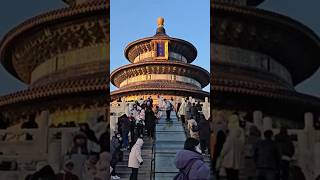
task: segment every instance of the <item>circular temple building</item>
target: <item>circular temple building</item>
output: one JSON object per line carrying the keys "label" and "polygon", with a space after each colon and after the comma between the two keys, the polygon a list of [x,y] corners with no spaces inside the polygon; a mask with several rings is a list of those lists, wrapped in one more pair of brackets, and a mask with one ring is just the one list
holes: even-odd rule
{"label": "circular temple building", "polygon": [[314,74],[319,67],[320,63],[320,40],[317,35],[304,25],[294,20],[282,15],[255,8],[264,0],[236,0],[232,1],[222,0],[215,0],[211,5],[211,70],[212,74],[211,83],[211,100],[214,111],[238,111],[248,113],[258,110],[271,117],[275,126],[284,125],[298,127],[303,126],[304,112],[318,112],[320,107],[320,102],[319,98],[297,92],[294,87]]}
{"label": "circular temple building", "polygon": [[29,86],[27,89],[4,96],[0,97],[0,112],[11,121],[19,121],[22,117],[26,117],[32,114],[36,114],[42,111],[50,111],[50,116],[51,125],[63,124],[69,121],[80,122],[96,118],[98,114],[104,114],[107,105],[109,84],[107,75],[109,74],[109,6],[105,0],[65,0],[69,7],[55,10],[32,18],[26,21],[9,31],[3,38],[0,44],[0,55],[1,63],[8,72],[21,81]]}
{"label": "circular temple building", "polygon": [[202,90],[209,83],[210,77],[209,73],[203,68],[190,64],[197,58],[197,50],[192,44],[184,40],[171,37],[167,35],[164,26],[164,18],[158,18],[158,27],[154,36],[137,40],[129,44],[125,49],[124,54],[131,64],[123,66],[113,71],[110,78],[111,82],[120,89],[111,92],[111,99],[114,100],[124,97],[128,100],[135,100],[141,97],[155,96],[155,98],[159,95],[166,97],[187,97],[191,96],[198,99],[203,99],[209,96],[209,93]]}
{"label": "circular temple building", "polygon": [[[91,128],[100,126],[100,131],[105,132],[107,127],[102,117],[108,113],[109,97],[109,2],[104,0],[64,0],[69,6],[64,8],[51,11],[29,19],[11,30],[4,36],[0,44],[0,62],[9,73],[27,85],[26,89],[0,97],[0,123],[9,122],[8,126],[0,128],[0,179],[24,179],[27,175],[37,171],[36,167],[44,163],[50,165],[57,174],[62,169],[64,158],[71,148],[75,136],[79,131],[77,124],[82,123],[88,123]],[[97,130],[94,130],[98,138]]]}

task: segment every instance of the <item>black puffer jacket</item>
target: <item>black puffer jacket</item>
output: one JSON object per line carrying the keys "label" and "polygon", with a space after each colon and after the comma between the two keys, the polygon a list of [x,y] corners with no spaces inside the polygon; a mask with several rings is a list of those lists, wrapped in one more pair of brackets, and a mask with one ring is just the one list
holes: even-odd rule
{"label": "black puffer jacket", "polygon": [[262,141],[258,142],[254,152],[254,157],[257,169],[265,169],[276,170],[279,168],[280,160],[280,153],[278,149],[277,145],[274,141],[270,140],[260,140]]}

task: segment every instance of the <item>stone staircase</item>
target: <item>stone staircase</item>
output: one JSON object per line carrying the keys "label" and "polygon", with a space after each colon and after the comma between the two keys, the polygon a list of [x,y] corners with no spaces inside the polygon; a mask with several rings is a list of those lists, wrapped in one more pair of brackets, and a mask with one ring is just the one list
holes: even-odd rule
{"label": "stone staircase", "polygon": [[[140,167],[138,177],[139,180],[172,180],[174,176],[178,173],[178,169],[176,169],[174,163],[175,155],[179,150],[183,149],[184,143],[187,136],[182,124],[178,119],[175,112],[171,112],[171,121],[165,121],[165,114],[163,111],[163,115],[156,127],[155,137],[155,141],[146,137],[144,139],[144,143],[142,151],[142,157],[145,163]],[[124,157],[122,162],[118,162],[116,171],[121,180],[129,180],[131,169],[127,167],[128,165],[129,151],[124,151]],[[208,154],[204,158],[206,163],[210,166],[210,158]],[[154,143],[154,149],[152,148]]]}
{"label": "stone staircase", "polygon": [[[141,180],[145,180],[150,179],[151,170],[151,166],[152,156],[153,158],[152,152],[153,140],[148,138],[144,138],[144,143],[142,151],[142,157],[144,161],[144,163],[139,169],[138,179]],[[124,157],[122,162],[118,162],[116,171],[121,180],[129,180],[131,172],[131,170],[132,169],[128,168],[128,163],[129,155],[130,151],[128,150],[126,151],[124,151]]]}

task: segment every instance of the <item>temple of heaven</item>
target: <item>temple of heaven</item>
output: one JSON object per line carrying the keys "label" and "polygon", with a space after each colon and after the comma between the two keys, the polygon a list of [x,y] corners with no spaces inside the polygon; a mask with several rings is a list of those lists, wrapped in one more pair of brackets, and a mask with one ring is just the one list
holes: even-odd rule
{"label": "temple of heaven", "polygon": [[164,20],[161,16],[158,20],[158,27],[154,36],[140,39],[130,43],[124,50],[124,54],[125,56],[131,64],[120,67],[111,73],[110,82],[120,89],[111,92],[111,100],[116,100],[124,97],[129,101],[151,96],[156,97],[160,95],[164,97],[187,97],[191,96],[198,99],[203,99],[209,96],[208,92],[201,90],[210,82],[210,75],[205,69],[191,64],[197,57],[197,50],[192,44],[184,40],[171,37],[167,35],[164,26]]}
{"label": "temple of heaven", "polygon": [[237,111],[247,113],[253,112],[257,110],[261,111],[267,116],[271,117],[275,126],[285,125],[291,127],[301,127],[303,124],[304,112],[310,112],[315,113],[319,111],[320,106],[320,102],[319,98],[297,92],[295,86],[313,75],[319,67],[320,63],[320,40],[318,36],[307,27],[300,23],[285,16],[256,8],[264,0],[236,0],[232,1],[222,0],[214,0],[211,4],[211,70],[212,74],[211,83],[211,99],[213,111],[218,111],[233,112]]}
{"label": "temple of heaven", "polygon": [[27,117],[46,110],[50,111],[50,125],[54,125],[63,124],[70,121],[76,122],[83,122],[89,119],[95,118],[99,114],[104,113],[107,105],[109,84],[107,76],[109,71],[109,13],[108,15],[109,7],[105,0],[63,0],[70,6],[65,8],[59,9],[39,15],[25,21],[8,32],[3,38],[0,44],[0,57],[2,66],[13,76],[29,86],[26,89],[0,97],[0,112],[13,123],[22,119],[22,117]]}

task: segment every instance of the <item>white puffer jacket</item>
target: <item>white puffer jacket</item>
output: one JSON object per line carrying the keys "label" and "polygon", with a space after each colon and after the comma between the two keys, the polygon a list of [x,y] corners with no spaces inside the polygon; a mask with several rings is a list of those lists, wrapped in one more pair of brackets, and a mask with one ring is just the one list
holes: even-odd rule
{"label": "white puffer jacket", "polygon": [[140,163],[144,161],[143,160],[141,156],[141,149],[143,145],[144,142],[143,141],[141,138],[138,138],[137,141],[134,146],[133,146],[129,155],[128,167],[131,168],[138,168],[140,167]]}

